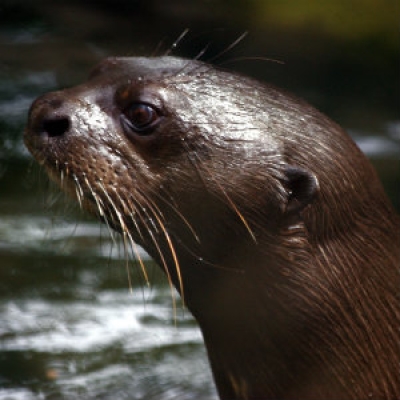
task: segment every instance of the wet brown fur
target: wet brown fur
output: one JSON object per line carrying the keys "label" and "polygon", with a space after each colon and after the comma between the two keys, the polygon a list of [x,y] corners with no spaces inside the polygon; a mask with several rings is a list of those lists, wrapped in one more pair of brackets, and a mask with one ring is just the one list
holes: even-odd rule
{"label": "wet brown fur", "polygon": [[[400,317],[399,304],[400,224],[371,165],[343,130],[329,119],[302,101],[276,88],[193,61],[165,57],[161,59],[107,59],[97,68],[88,82],[78,87],[45,95],[37,100],[32,107],[25,140],[29,149],[55,180],[87,209],[122,234],[127,246],[142,245],[160,265],[180,293],[202,329],[218,391],[222,399],[400,399]],[[130,99],[141,98],[143,92],[146,99],[162,98],[163,119],[158,130],[149,140],[125,134],[119,125],[118,114]],[[65,132],[48,137],[43,121],[65,118],[71,123]]]}

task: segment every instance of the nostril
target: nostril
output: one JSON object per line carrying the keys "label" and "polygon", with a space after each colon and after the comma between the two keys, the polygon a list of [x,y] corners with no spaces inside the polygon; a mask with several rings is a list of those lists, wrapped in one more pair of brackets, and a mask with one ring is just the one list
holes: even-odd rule
{"label": "nostril", "polygon": [[46,119],[44,120],[42,124],[42,129],[43,133],[45,133],[50,137],[54,137],[63,136],[70,128],[70,122],[69,118],[65,117],[58,117],[60,118]]}

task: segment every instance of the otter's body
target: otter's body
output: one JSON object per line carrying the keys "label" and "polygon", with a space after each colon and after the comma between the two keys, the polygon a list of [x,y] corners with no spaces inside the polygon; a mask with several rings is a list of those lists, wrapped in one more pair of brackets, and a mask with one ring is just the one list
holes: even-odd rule
{"label": "otter's body", "polygon": [[25,137],[27,146],[52,177],[81,202],[85,208],[146,249],[160,265],[177,288],[202,329],[218,391],[222,399],[399,399],[400,327],[399,294],[400,224],[370,163],[342,129],[306,103],[274,87],[216,69],[200,62],[169,57],[157,58],[108,58],[96,68],[87,82],[77,87],[44,95],[33,104]]}

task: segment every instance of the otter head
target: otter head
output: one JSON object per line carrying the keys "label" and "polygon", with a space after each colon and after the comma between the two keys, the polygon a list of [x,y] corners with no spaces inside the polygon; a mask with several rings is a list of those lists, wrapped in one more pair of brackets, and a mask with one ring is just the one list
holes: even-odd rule
{"label": "otter head", "polygon": [[255,244],[267,234],[272,238],[282,228],[299,222],[302,209],[312,202],[318,186],[316,175],[302,166],[287,163],[284,142],[289,139],[277,129],[281,110],[279,93],[271,88],[272,105],[265,104],[264,94],[257,83],[245,78],[218,71],[203,63],[169,57],[157,58],[109,58],[93,70],[88,81],[80,86],[44,95],[35,101],[31,108],[25,141],[29,149],[55,180],[87,209],[142,246],[166,269],[171,261],[174,266],[169,272],[176,278],[179,259],[194,257],[212,265],[227,267],[224,259],[243,237]]}

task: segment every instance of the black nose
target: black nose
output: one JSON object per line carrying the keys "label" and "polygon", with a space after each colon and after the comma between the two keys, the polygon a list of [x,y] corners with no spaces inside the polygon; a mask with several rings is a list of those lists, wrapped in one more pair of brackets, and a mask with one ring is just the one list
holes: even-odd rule
{"label": "black nose", "polygon": [[28,131],[33,135],[46,138],[52,138],[65,136],[71,130],[71,123],[70,108],[67,103],[63,100],[61,92],[53,92],[44,95],[35,100],[31,107],[29,114]]}
{"label": "black nose", "polygon": [[62,136],[69,131],[70,127],[70,118],[63,116],[48,116],[43,120],[42,125],[41,133],[46,135],[49,137],[53,137]]}

